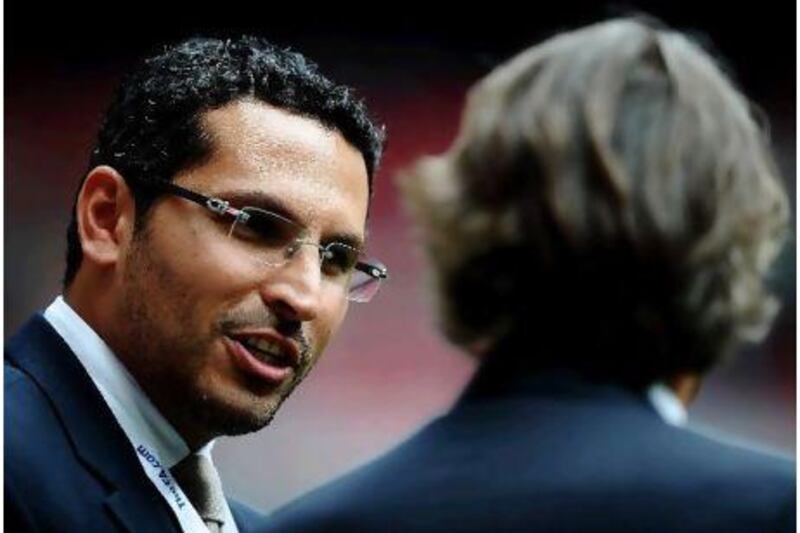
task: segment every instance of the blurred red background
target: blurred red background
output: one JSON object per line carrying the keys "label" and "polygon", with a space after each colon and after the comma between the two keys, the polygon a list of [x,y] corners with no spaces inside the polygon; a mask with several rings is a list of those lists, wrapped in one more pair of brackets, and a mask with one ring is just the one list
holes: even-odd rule
{"label": "blurred red background", "polygon": [[[215,457],[231,494],[267,510],[383,451],[450,406],[473,371],[473,363],[444,342],[437,333],[426,287],[422,260],[393,184],[397,172],[421,155],[446,150],[458,127],[460,109],[468,87],[497,63],[554,32],[629,11],[623,8],[563,2],[536,16],[501,6],[483,6],[482,12],[435,15],[408,4],[390,18],[367,19],[344,10],[333,13],[279,11],[267,6],[236,9],[209,20],[191,11],[172,17],[138,4],[126,12],[96,23],[97,13],[83,14],[69,7],[42,15],[17,6],[6,6],[5,127],[5,339],[32,313],[45,307],[59,291],[65,252],[65,233],[74,190],[85,169],[97,126],[118,78],[140,57],[164,42],[195,34],[217,34],[226,31],[256,33],[308,54],[329,76],[357,87],[375,113],[388,126],[389,146],[378,180],[370,224],[370,251],[389,265],[392,277],[372,304],[352,306],[344,328],[307,381],[296,391],[269,428],[255,435],[219,441]],[[771,337],[763,346],[748,350],[709,379],[690,415],[692,425],[793,454],[795,445],[795,251],[793,236],[775,271],[774,285],[785,305]],[[770,115],[777,154],[791,194],[795,198],[795,15],[791,2],[763,13],[747,8],[681,7],[665,2],[637,6],[677,28],[705,33],[744,89]]]}

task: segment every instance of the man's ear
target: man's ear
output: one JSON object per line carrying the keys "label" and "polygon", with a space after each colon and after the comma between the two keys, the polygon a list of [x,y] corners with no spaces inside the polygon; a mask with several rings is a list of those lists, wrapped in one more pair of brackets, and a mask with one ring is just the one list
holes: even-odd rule
{"label": "man's ear", "polygon": [[78,226],[78,232],[85,261],[89,261],[101,267],[113,265],[117,263],[124,249],[130,242],[134,228],[135,206],[133,196],[123,177],[111,166],[102,165],[90,170],[81,188],[76,205],[76,215]]}

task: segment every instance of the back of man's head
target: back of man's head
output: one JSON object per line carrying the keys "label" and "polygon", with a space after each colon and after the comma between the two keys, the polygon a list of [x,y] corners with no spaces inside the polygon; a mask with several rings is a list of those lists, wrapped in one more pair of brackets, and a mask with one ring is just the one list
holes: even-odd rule
{"label": "back of man's head", "polygon": [[514,57],[472,89],[459,136],[447,155],[421,161],[405,184],[405,193],[421,227],[433,267],[444,331],[454,342],[483,351],[498,350],[513,343],[518,356],[537,366],[557,362],[639,385],[682,372],[704,372],[741,341],[761,338],[778,307],[764,287],[764,274],[779,250],[787,219],[788,203],[762,131],[746,98],[736,90],[707,53],[684,36],[636,19],[609,21],[559,35]]}

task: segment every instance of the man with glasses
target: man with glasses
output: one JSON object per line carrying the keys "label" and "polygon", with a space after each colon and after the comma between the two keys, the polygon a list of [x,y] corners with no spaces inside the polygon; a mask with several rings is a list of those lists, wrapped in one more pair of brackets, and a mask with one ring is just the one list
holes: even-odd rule
{"label": "man with glasses", "polygon": [[215,437],[253,432],[267,425],[283,401],[308,373],[343,320],[349,301],[368,302],[388,273],[382,263],[365,259],[365,227],[373,176],[381,155],[383,134],[351,91],[330,81],[300,54],[277,48],[259,39],[247,37],[233,40],[189,39],[144,62],[120,87],[103,121],[87,172],[78,191],[68,232],[68,254],[63,293],[40,315],[36,315],[7,343],[5,366],[5,524],[13,531],[246,531],[256,523],[258,514],[224,498],[210,454]]}
{"label": "man with glasses", "polygon": [[624,18],[562,33],[517,55],[482,80],[471,91],[458,138],[445,155],[424,159],[410,172],[404,188],[429,256],[444,331],[451,341],[482,362],[476,377],[455,407],[384,457],[274,513],[266,531],[309,532],[718,532],[795,531],[795,466],[788,460],[717,441],[684,428],[687,408],[705,374],[745,341],[758,341],[768,329],[777,307],[765,284],[766,272],[784,240],[789,204],[763,132],[750,106],[704,51],[682,34],[645,21]]}

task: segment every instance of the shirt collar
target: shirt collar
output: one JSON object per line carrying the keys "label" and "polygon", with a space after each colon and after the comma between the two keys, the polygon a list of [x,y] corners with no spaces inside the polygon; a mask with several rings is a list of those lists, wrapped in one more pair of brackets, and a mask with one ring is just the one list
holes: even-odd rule
{"label": "shirt collar", "polygon": [[[99,391],[126,435],[134,447],[143,442],[156,450],[162,463],[168,467],[172,467],[189,454],[190,450],[184,440],[153,404],[132,376],[103,340],[66,302],[62,296],[58,296],[44,312],[44,317],[64,340],[78,358]],[[209,454],[214,441],[201,449],[199,453]]]}
{"label": "shirt collar", "polygon": [[684,425],[687,420],[687,413],[684,405],[670,388],[661,382],[657,382],[647,389],[647,396],[656,411],[664,421],[671,425],[680,426]]}

